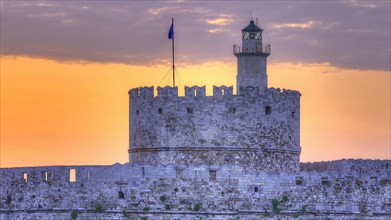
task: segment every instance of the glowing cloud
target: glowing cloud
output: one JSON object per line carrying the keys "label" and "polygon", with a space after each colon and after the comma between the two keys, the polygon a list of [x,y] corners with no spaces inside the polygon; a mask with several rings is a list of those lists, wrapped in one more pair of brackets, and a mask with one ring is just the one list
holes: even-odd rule
{"label": "glowing cloud", "polygon": [[209,19],[205,21],[209,24],[210,24],[222,26],[228,25],[232,23],[233,21],[234,20],[231,17],[233,16],[229,15],[221,14],[223,15],[219,15],[219,17],[215,19]]}
{"label": "glowing cloud", "polygon": [[150,9],[149,8],[148,13],[155,16],[165,13],[186,13],[201,14],[209,12],[207,11],[209,10],[200,7],[189,9],[178,7],[177,6],[173,7],[163,6],[164,7]]}
{"label": "glowing cloud", "polygon": [[220,28],[216,28],[212,29],[209,29],[208,32],[210,33],[214,33],[223,32],[224,30]]}
{"label": "glowing cloud", "polygon": [[306,29],[311,28],[314,24],[318,24],[318,22],[312,20],[305,23],[290,23],[274,24],[272,27],[276,29],[289,28],[295,28]]}

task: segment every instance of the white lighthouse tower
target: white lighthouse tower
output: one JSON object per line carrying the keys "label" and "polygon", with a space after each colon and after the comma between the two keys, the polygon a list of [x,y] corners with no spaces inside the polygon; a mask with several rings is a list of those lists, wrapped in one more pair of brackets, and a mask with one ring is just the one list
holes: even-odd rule
{"label": "white lighthouse tower", "polygon": [[242,44],[235,44],[233,48],[233,52],[237,59],[237,76],[236,80],[237,86],[237,94],[241,94],[241,89],[250,86],[256,88],[260,88],[260,92],[262,93],[266,90],[268,86],[267,72],[267,58],[270,54],[271,50],[270,44],[266,44],[262,43],[262,29],[255,25],[253,20],[251,20],[249,25],[242,30]]}

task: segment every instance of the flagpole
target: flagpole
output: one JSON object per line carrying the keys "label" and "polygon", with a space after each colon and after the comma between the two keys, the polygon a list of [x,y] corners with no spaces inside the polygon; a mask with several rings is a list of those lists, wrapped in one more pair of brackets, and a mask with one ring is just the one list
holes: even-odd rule
{"label": "flagpole", "polygon": [[[172,38],[172,61],[173,63],[172,67],[173,75],[173,87],[175,87],[175,58],[174,53],[175,55],[174,46],[174,41],[175,33],[173,33]],[[172,27],[174,24],[174,20],[172,17]]]}

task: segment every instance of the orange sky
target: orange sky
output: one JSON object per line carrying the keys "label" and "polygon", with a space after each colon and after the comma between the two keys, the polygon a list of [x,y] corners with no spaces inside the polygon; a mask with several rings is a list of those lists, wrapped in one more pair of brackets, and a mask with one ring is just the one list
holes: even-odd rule
{"label": "orange sky", "polygon": [[[55,165],[69,165],[126,163],[128,158],[128,89],[140,86],[156,86],[170,68],[166,66],[147,67],[116,64],[77,63],[63,63],[35,58],[2,56],[1,64],[1,167]],[[273,63],[268,65],[269,86],[298,90],[302,93],[301,106],[301,142],[302,148],[301,161],[313,161],[355,158],[390,159],[390,73],[385,71],[369,71],[337,68],[327,63],[308,64],[304,63]],[[179,66],[179,71],[186,85],[207,85],[207,93],[211,95],[212,85],[235,85],[236,61],[233,56],[231,63],[206,63],[201,65]],[[168,81],[163,81],[159,86],[165,86]]]}

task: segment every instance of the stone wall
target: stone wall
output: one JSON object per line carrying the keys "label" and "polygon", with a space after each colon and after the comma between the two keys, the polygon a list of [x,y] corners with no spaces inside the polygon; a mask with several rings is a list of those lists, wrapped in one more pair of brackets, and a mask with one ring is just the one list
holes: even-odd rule
{"label": "stone wall", "polygon": [[[0,219],[41,219],[36,216],[58,216],[58,219],[69,218],[72,210],[77,210],[80,214],[80,219],[87,219],[91,216],[101,216],[101,219],[128,219],[148,216],[152,219],[197,219],[196,217],[211,219],[257,219],[261,216],[272,219],[283,218],[290,218],[299,216],[303,219],[322,219],[326,216],[339,216],[337,219],[363,219],[386,219],[391,217],[391,175],[390,161],[360,161],[351,160],[329,162],[323,164],[360,164],[367,171],[354,170],[346,171],[345,167],[342,172],[334,169],[305,171],[294,174],[286,172],[277,173],[245,170],[242,166],[230,165],[217,166],[213,165],[187,166],[130,164],[106,166],[74,166],[19,168],[0,168]],[[76,175],[75,182],[70,182],[70,169],[75,169]],[[96,208],[99,204],[103,209],[104,213],[96,213]],[[122,217],[122,211],[129,217]]]}
{"label": "stone wall", "polygon": [[296,91],[284,90],[270,88],[261,94],[259,88],[242,88],[240,95],[233,95],[231,86],[213,87],[213,96],[206,96],[205,87],[194,87],[185,87],[185,96],[179,97],[177,87],[157,88],[158,94],[154,98],[154,87],[137,88],[129,90],[130,100],[130,159],[131,163],[162,164],[229,165],[241,165],[247,169],[269,171],[276,171],[299,172],[300,142],[300,93]]}

